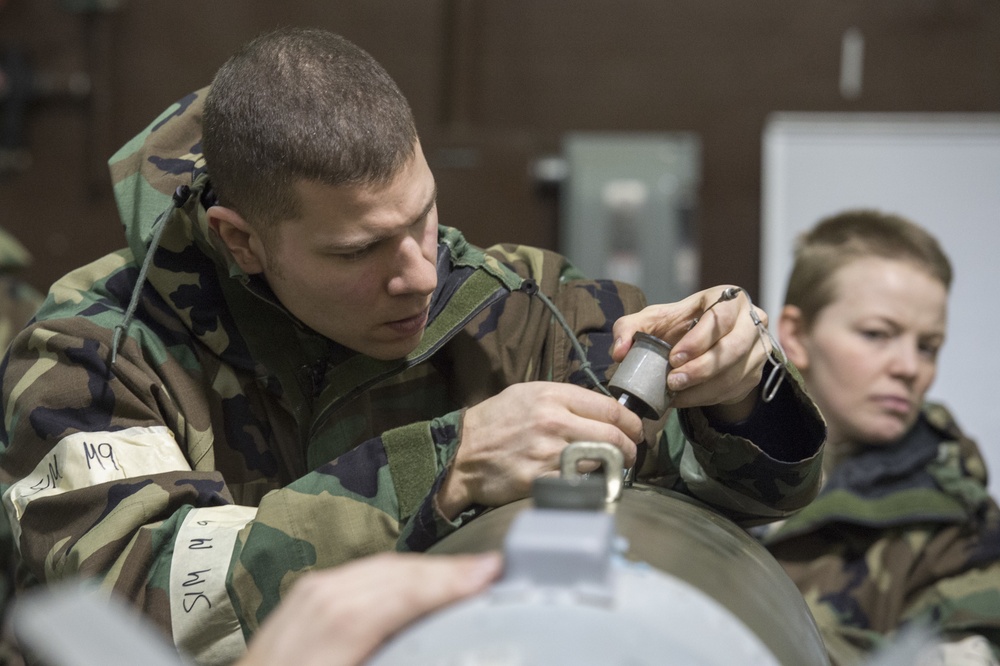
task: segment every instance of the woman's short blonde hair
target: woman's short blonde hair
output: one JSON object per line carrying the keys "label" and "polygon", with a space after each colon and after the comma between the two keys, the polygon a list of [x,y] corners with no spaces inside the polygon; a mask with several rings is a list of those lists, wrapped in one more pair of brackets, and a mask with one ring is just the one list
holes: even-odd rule
{"label": "woman's short blonde hair", "polygon": [[840,268],[862,258],[877,257],[910,262],[936,279],[949,290],[953,276],[951,263],[935,237],[914,222],[900,216],[869,209],[845,211],[824,219],[798,238],[795,251],[794,262],[785,297],[785,304],[797,306],[801,311],[804,323],[809,327],[820,311],[835,299],[833,276]]}

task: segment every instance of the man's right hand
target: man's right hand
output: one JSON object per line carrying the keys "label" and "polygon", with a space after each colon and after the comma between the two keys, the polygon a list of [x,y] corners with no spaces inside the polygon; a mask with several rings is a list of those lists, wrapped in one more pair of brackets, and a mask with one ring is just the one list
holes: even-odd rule
{"label": "man's right hand", "polygon": [[271,666],[281,664],[300,666],[352,666],[362,663],[394,633],[425,614],[483,590],[501,574],[502,563],[500,553],[436,556],[417,554],[384,553],[356,560],[335,568],[311,571],[296,581],[275,612],[268,617],[249,644],[249,651],[235,666]]}
{"label": "man's right hand", "polygon": [[611,397],[575,385],[550,382],[526,382],[509,387],[500,393],[466,410],[462,424],[461,439],[452,467],[437,497],[439,509],[445,517],[452,519],[470,505],[499,506],[530,495],[531,483],[538,477],[559,475],[561,451],[570,443],[576,441],[596,441],[612,443],[622,451],[626,468],[635,463],[637,444],[643,437],[642,420]]}

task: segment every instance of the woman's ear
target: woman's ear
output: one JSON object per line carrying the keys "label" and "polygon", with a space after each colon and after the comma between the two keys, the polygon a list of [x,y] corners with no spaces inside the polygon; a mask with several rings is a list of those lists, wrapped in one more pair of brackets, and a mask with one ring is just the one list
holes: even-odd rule
{"label": "woman's ear", "polygon": [[787,357],[800,371],[805,371],[808,366],[808,355],[805,340],[807,334],[803,316],[799,307],[791,305],[785,305],[781,311],[778,323],[778,336]]}
{"label": "woman's ear", "polygon": [[248,274],[254,274],[262,272],[265,266],[264,257],[260,256],[255,252],[254,247],[262,247],[259,241],[255,242],[257,233],[241,215],[234,210],[223,206],[214,205],[206,211],[209,226],[219,237],[229,250],[235,260],[243,271]]}

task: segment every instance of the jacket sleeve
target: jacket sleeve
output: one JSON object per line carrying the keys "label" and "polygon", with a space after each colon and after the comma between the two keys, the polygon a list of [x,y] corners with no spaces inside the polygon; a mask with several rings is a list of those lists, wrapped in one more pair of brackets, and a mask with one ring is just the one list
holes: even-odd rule
{"label": "jacket sleeve", "polygon": [[[920,544],[919,557],[907,570],[905,579],[896,584],[901,586],[904,602],[893,620],[897,627],[917,626],[932,627],[938,644],[935,648],[941,656],[941,663],[967,663],[958,657],[963,654],[968,663],[1000,664],[1000,507],[988,491],[986,469],[977,445],[954,426],[955,439],[939,444],[936,457],[927,467],[944,496],[949,496],[961,505],[966,514],[965,519],[953,525],[937,526],[932,522],[916,525],[907,535],[911,544]],[[879,581],[891,579],[892,568],[872,571],[872,578],[881,574]],[[927,409],[944,409],[939,406],[925,406],[925,414]]]}
{"label": "jacket sleeve", "polygon": [[260,483],[272,489],[260,499],[235,496],[217,469],[215,457],[231,454],[218,450],[209,422],[200,422],[195,410],[180,409],[187,397],[168,391],[173,384],[156,375],[173,360],[149,358],[130,338],[112,367],[108,361],[108,330],[83,319],[60,319],[34,325],[17,338],[3,364],[2,384],[5,412],[0,470],[4,503],[19,551],[21,587],[75,577],[96,580],[107,594],[116,593],[133,602],[162,627],[181,651],[206,664],[229,663],[245,650],[245,641],[300,573],[375,552],[427,541],[420,531],[451,531],[464,519],[448,523],[437,514],[426,493],[453,454],[459,413],[382,434],[287,485],[261,477]]}
{"label": "jacket sleeve", "polygon": [[[935,649],[942,656],[941,663],[964,663],[958,657],[963,654],[970,663],[1000,664],[1000,559],[935,581],[920,592],[904,611],[902,626],[928,626],[934,628],[936,641]],[[970,661],[974,655],[980,661]]]}
{"label": "jacket sleeve", "polygon": [[[961,664],[1000,664],[1000,561],[997,557],[998,513],[995,504],[970,523],[940,528],[931,521],[915,527],[880,531],[886,537],[875,540],[863,552],[864,566],[846,566],[830,575],[800,582],[833,661],[836,666],[867,663],[875,653],[888,659],[906,656],[906,644],[919,637],[928,641],[920,663]],[[802,543],[801,553],[824,552],[827,568],[838,561],[839,554],[809,547],[817,542]],[[843,543],[857,543],[848,530],[842,530]],[[815,537],[828,544],[832,542],[828,535]],[[809,557],[801,560],[803,570],[810,565]],[[870,536],[873,528],[865,527]]]}
{"label": "jacket sleeve", "polygon": [[785,518],[809,503],[818,493],[821,480],[821,450],[825,437],[825,425],[815,405],[803,389],[799,375],[790,364],[784,363],[786,375],[773,400],[759,403],[748,421],[737,424],[720,424],[711,422],[701,409],[681,409],[669,413],[665,426],[658,434],[642,472],[649,482],[689,494],[711,505],[742,526],[747,527]]}

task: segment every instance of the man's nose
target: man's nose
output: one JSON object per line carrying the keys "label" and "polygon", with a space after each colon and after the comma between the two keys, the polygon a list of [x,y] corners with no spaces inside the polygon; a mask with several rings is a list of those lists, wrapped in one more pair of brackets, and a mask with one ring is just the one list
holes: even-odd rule
{"label": "man's nose", "polygon": [[436,265],[434,259],[428,257],[417,238],[408,235],[400,242],[395,258],[396,268],[389,281],[387,289],[390,295],[397,296],[412,294],[426,295],[432,293],[436,287],[437,282]]}

